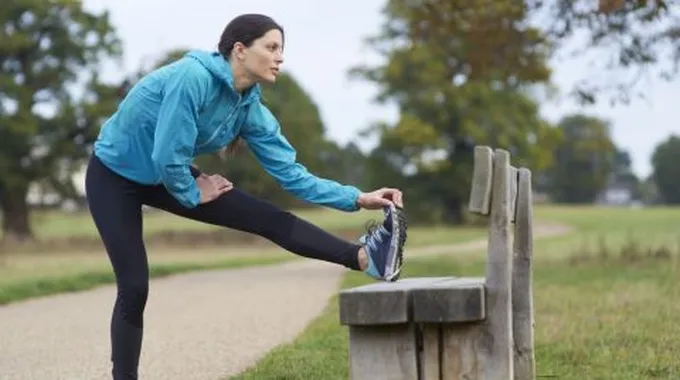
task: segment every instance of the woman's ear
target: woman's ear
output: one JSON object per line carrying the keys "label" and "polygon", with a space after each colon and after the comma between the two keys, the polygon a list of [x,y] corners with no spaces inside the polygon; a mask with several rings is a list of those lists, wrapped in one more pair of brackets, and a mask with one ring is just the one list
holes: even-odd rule
{"label": "woman's ear", "polygon": [[244,44],[240,42],[236,42],[233,46],[232,55],[234,57],[240,61],[246,58],[245,57],[245,56],[247,48]]}

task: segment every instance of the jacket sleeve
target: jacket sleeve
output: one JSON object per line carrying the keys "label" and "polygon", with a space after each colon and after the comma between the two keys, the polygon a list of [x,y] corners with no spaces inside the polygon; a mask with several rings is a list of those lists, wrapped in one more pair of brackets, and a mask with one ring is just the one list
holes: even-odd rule
{"label": "jacket sleeve", "polygon": [[155,133],[155,138],[152,156],[152,160],[167,191],[184,206],[190,208],[196,207],[200,200],[200,192],[195,180],[191,174],[190,167],[193,157],[195,141],[198,133],[196,121],[200,107],[204,100],[208,83],[208,77],[201,74],[188,62],[174,67],[175,72],[169,75],[164,87],[164,95],[160,108]]}
{"label": "jacket sleeve", "polygon": [[241,130],[241,135],[247,143],[253,153],[265,170],[269,174],[281,185],[283,189],[306,201],[344,211],[358,211],[357,199],[362,192],[354,186],[343,185],[331,180],[320,178],[311,174],[305,167],[296,161],[296,151],[282,134],[280,126],[276,119],[266,107],[260,104],[255,106],[256,110],[252,111],[249,120]]}

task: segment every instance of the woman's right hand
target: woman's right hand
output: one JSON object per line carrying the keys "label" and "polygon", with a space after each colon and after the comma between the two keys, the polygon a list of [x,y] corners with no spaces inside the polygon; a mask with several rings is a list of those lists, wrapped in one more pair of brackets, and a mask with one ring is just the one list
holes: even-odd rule
{"label": "woman's right hand", "polygon": [[207,203],[212,201],[233,188],[233,184],[225,178],[218,174],[212,175],[202,174],[196,178],[197,186],[199,187],[200,195],[200,203],[202,204]]}

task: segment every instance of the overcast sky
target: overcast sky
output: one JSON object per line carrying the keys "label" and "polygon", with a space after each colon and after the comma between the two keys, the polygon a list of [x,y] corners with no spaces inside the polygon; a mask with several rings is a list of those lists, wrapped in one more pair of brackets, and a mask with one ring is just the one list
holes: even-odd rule
{"label": "overcast sky", "polygon": [[[397,111],[392,107],[375,105],[372,101],[376,88],[367,82],[348,80],[347,70],[356,64],[380,62],[363,44],[363,38],[375,34],[382,22],[381,9],[387,0],[370,0],[339,2],[323,2],[315,0],[258,0],[236,1],[201,0],[84,0],[85,7],[95,11],[108,9],[124,45],[124,61],[122,67],[112,67],[106,75],[113,79],[149,64],[168,50],[176,48],[215,49],[220,35],[226,23],[238,14],[251,12],[268,14],[284,26],[286,33],[286,44],[284,69],[292,73],[317,104],[330,137],[343,143],[356,138],[357,132],[376,120],[395,120]],[[582,111],[607,118],[612,122],[614,141],[621,147],[631,152],[636,173],[646,177],[650,172],[650,156],[655,145],[673,133],[680,134],[680,105],[677,99],[680,92],[680,79],[668,84],[656,80],[643,85],[649,101],[636,101],[628,107],[602,105]],[[584,63],[569,62],[554,65],[554,82],[565,89],[585,72]],[[564,113],[579,110],[573,103],[567,102],[542,105],[542,114],[554,122]]]}

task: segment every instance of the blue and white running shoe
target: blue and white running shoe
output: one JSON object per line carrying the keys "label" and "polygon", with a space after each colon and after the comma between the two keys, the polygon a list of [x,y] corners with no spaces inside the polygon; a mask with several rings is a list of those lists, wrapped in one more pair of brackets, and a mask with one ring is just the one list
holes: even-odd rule
{"label": "blue and white running shoe", "polygon": [[402,208],[397,207],[393,205],[385,208],[385,221],[380,225],[369,227],[367,233],[360,238],[360,244],[364,245],[368,258],[369,263],[365,273],[374,278],[385,281],[395,281],[399,278],[403,261],[403,251],[407,236],[407,227],[406,216]]}

